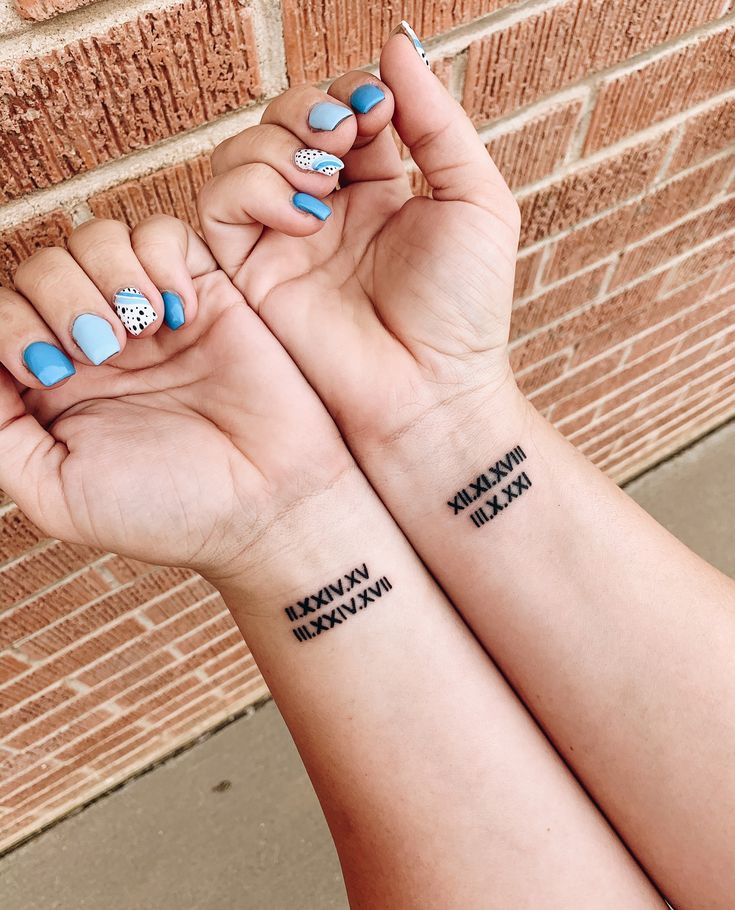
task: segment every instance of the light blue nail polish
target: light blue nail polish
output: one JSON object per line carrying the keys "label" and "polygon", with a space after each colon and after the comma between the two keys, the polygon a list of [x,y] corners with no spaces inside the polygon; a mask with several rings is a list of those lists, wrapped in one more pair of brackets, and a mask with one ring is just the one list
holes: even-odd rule
{"label": "light blue nail polish", "polygon": [[349,108],[330,102],[320,102],[313,107],[309,113],[308,118],[308,123],[311,128],[315,130],[326,131],[332,131],[344,120],[353,115]]}
{"label": "light blue nail polish", "polygon": [[92,314],[82,314],[75,319],[71,331],[72,336],[79,347],[94,365],[98,365],[120,352],[120,345],[109,322],[100,316]]}
{"label": "light blue nail polish", "polygon": [[163,291],[162,296],[164,307],[164,322],[169,329],[176,330],[185,324],[185,314],[182,299],[177,293],[170,291]]}
{"label": "light blue nail polish", "polygon": [[367,83],[357,88],[351,95],[349,102],[352,108],[359,113],[363,114],[368,112],[380,102],[385,99],[385,94],[380,87],[372,83]]}
{"label": "light blue nail polish", "polygon": [[23,353],[23,359],[26,366],[35,377],[46,387],[52,386],[61,381],[75,374],[76,370],[68,357],[59,348],[49,343],[40,341],[32,343],[26,347]]}
{"label": "light blue nail polish", "polygon": [[295,207],[301,211],[305,212],[312,215],[322,221],[325,221],[331,214],[331,209],[321,200],[306,193],[298,192],[293,196],[292,200]]}

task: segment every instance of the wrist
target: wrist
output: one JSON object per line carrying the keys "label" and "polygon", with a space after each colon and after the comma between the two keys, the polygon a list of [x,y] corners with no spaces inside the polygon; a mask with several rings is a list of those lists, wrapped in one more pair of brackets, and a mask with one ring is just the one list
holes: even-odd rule
{"label": "wrist", "polygon": [[506,368],[481,373],[481,381],[465,381],[424,409],[413,419],[388,436],[361,439],[359,445],[353,445],[362,466],[375,485],[377,477],[408,478],[430,463],[435,472],[458,470],[476,465],[477,461],[515,440],[510,446],[518,444],[535,411],[518,387],[506,360]]}
{"label": "wrist", "polygon": [[361,549],[366,536],[364,529],[376,521],[376,512],[385,517],[385,510],[354,462],[349,464],[330,484],[303,495],[262,524],[258,532],[225,567],[203,574],[220,592],[232,611],[267,616],[288,604],[304,586],[318,585],[334,573],[365,558]]}

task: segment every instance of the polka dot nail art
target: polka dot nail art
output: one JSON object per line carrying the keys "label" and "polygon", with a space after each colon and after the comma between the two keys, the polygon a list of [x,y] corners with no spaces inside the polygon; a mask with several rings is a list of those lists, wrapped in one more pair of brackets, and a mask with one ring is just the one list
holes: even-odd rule
{"label": "polka dot nail art", "polygon": [[294,161],[297,167],[303,171],[313,171],[331,176],[341,170],[344,166],[343,160],[333,155],[317,149],[309,148],[302,148],[295,152],[294,157]]}
{"label": "polka dot nail art", "polygon": [[406,20],[401,20],[400,24],[390,33],[393,34],[404,34],[410,39],[413,44],[416,51],[428,68],[430,63],[426,53],[421,42],[413,29]]}
{"label": "polka dot nail art", "polygon": [[157,314],[147,298],[135,287],[124,287],[115,294],[114,301],[116,313],[131,335],[138,336],[157,319]]}

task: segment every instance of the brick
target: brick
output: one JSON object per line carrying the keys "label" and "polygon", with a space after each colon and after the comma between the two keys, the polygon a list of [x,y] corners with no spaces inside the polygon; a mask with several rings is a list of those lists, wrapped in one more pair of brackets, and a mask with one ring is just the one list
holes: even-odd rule
{"label": "brick", "polygon": [[575,272],[649,235],[708,203],[722,188],[732,168],[733,156],[728,156],[710,165],[696,169],[653,190],[641,199],[624,206],[571,233],[557,242],[544,272],[544,281],[550,282]]}
{"label": "brick", "polygon": [[142,728],[138,725],[133,723],[128,717],[122,716],[103,725],[65,749],[59,752],[57,757],[68,768],[77,768],[106,751],[142,732]]}
{"label": "brick", "polygon": [[196,203],[197,196],[203,185],[211,176],[210,155],[202,155],[192,160],[168,167],[148,176],[127,182],[94,195],[89,200],[89,205],[95,217],[119,219],[132,227],[152,214],[166,214],[181,218],[198,230],[200,228]]}
{"label": "brick", "polygon": [[[196,575],[186,579],[187,583],[166,597],[159,599],[144,610],[146,618],[155,623],[161,623],[177,616],[177,622],[184,622],[184,630],[192,627],[186,624],[191,621],[189,614],[182,611],[215,593],[213,587],[203,579]],[[222,606],[221,601],[219,606],[210,609],[220,610]]]}
{"label": "brick", "polygon": [[735,257],[735,233],[731,233],[723,239],[708,246],[703,250],[695,252],[688,256],[678,265],[669,271],[665,290],[673,290],[702,276],[727,263],[732,262]]}
{"label": "brick", "polygon": [[652,326],[665,321],[699,302],[707,292],[710,280],[688,288],[684,292],[661,299],[659,295],[666,278],[666,274],[659,274],[618,293],[601,305],[597,330],[589,332],[576,343],[573,363],[582,363],[607,351],[617,345],[627,341]]}
{"label": "brick", "polygon": [[[735,27],[693,41],[683,48],[664,53],[636,70],[607,80],[600,88],[585,144],[586,154],[634,133],[730,88],[735,86]],[[670,3],[674,9],[678,4]]]}
{"label": "brick", "polygon": [[13,227],[0,232],[0,285],[13,288],[13,277],[17,266],[39,248],[49,246],[63,246],[72,229],[71,218],[64,212],[57,209],[47,214],[33,218]]}
{"label": "brick", "polygon": [[566,313],[577,309],[595,300],[598,296],[607,267],[601,267],[570,280],[514,308],[511,319],[510,339],[514,340],[561,317]]}
{"label": "brick", "polygon": [[525,255],[519,256],[516,262],[514,293],[514,299],[518,300],[526,296],[533,290],[543,255],[541,251]]}
{"label": "brick", "polygon": [[155,571],[101,598],[51,627],[42,631],[23,643],[23,652],[32,658],[38,660],[74,643],[80,636],[85,635],[129,612],[148,600],[165,593],[168,589],[184,580],[188,576],[184,569],[164,568]]}
{"label": "brick", "polygon": [[564,352],[536,366],[516,377],[519,387],[524,394],[530,397],[534,391],[552,382],[564,373],[569,363],[569,353]]}
{"label": "brick", "polygon": [[655,300],[663,280],[663,276],[655,276],[627,290],[588,307],[580,313],[572,314],[529,338],[526,343],[511,351],[511,360],[516,370],[542,360],[570,345],[574,345],[574,364],[583,363],[610,347],[603,340],[611,325],[632,323],[631,332],[635,331],[635,323],[644,305]]}
{"label": "brick", "polygon": [[[28,57],[0,71],[0,143],[4,150],[0,163],[0,202],[56,183],[198,125],[255,100],[261,92],[250,8],[232,0],[188,0],[177,5],[152,12],[113,27],[104,34],[76,41],[39,57]],[[192,39],[196,40],[196,53],[189,47]]]}
{"label": "brick", "polygon": [[[0,737],[6,737],[18,729],[37,720],[38,718],[46,716],[55,708],[74,697],[75,691],[65,685],[59,685],[53,689],[46,691],[11,710],[4,711],[0,717]],[[12,742],[8,741],[8,745],[14,746]]]}
{"label": "brick", "polygon": [[22,556],[16,561],[11,563],[0,571],[0,611],[8,608],[50,585],[98,558],[101,554],[97,550],[87,547],[62,543],[58,541],[51,541],[46,545]]}
{"label": "brick", "polygon": [[554,172],[566,159],[571,141],[578,123],[583,104],[582,99],[575,99],[545,112],[519,127],[495,137],[488,142],[487,149],[509,186],[514,189],[533,183]]}
{"label": "brick", "polygon": [[63,724],[56,723],[54,718],[51,722],[45,722],[43,718],[38,722],[23,731],[18,744],[24,755],[28,755],[34,761],[43,761],[57,750],[110,718],[110,712],[102,707],[98,708],[80,716],[76,713]]}
{"label": "brick", "polygon": [[690,119],[686,125],[684,133],[669,168],[671,174],[687,168],[704,160],[729,145],[735,142],[735,98],[729,98],[713,108]]}
{"label": "brick", "polygon": [[77,790],[91,786],[91,781],[88,775],[80,771],[64,775],[53,785],[48,787],[42,792],[30,796],[24,802],[22,811],[26,812],[50,802],[52,797],[62,793],[66,793],[70,790]]}
{"label": "brick", "polygon": [[111,555],[103,562],[105,572],[112,574],[117,581],[121,584],[127,583],[152,571],[154,567],[150,564],[144,563],[130,558],[117,555]]}
{"label": "brick", "polygon": [[[570,375],[566,375],[539,394],[530,396],[531,401],[537,409],[543,409],[559,403],[571,395],[580,393],[603,377],[612,373],[620,364],[623,352],[617,351],[610,355],[599,359],[588,365],[576,370]],[[558,420],[560,416],[555,407],[552,413],[554,419]]]}
{"label": "brick", "polygon": [[19,557],[26,551],[47,539],[37,527],[15,506],[0,516],[0,564]]}
{"label": "brick", "polygon": [[605,402],[605,408],[610,411],[627,402],[630,398],[641,394],[649,389],[658,388],[668,380],[683,384],[687,381],[687,372],[692,366],[705,362],[712,346],[705,346],[689,352],[673,360],[668,360],[662,365],[657,363],[657,355],[651,355],[651,363],[662,367],[645,373],[627,387],[616,390],[614,394],[608,397]]}
{"label": "brick", "polygon": [[20,674],[30,669],[30,665],[26,662],[19,660],[16,656],[9,652],[0,653],[0,685],[3,685]]}
{"label": "brick", "polygon": [[15,6],[22,17],[29,20],[39,21],[51,18],[61,13],[69,12],[89,4],[96,0],[13,0]]}
{"label": "brick", "polygon": [[611,289],[627,283],[655,268],[661,264],[684,253],[695,243],[701,243],[720,234],[735,224],[735,196],[721,204],[689,218],[670,230],[641,245],[627,251],[623,254],[611,280]]}
{"label": "brick", "polygon": [[224,634],[230,632],[236,627],[233,619],[229,612],[225,612],[203,628],[194,631],[184,638],[177,642],[176,647],[182,654],[187,654],[210,642]]}
{"label": "brick", "polygon": [[735,263],[727,265],[719,271],[711,286],[711,292],[716,293],[727,288],[730,288],[735,282]]}
{"label": "brick", "polygon": [[400,19],[406,18],[419,35],[424,39],[512,4],[517,0],[459,0],[450,4],[439,0],[404,0],[397,4],[372,4],[369,9],[358,0],[282,0],[283,30],[288,73],[291,84],[318,81],[364,65],[376,58],[388,34]]}
{"label": "brick", "polygon": [[[566,417],[595,405],[611,391],[622,389],[644,376],[661,367],[670,361],[676,344],[670,344],[662,349],[651,353],[637,362],[611,373],[600,369],[600,376],[584,388],[580,389],[554,405],[552,412],[552,419],[561,421]],[[613,364],[620,359],[620,354],[611,356],[598,363],[606,362]]]}
{"label": "brick", "polygon": [[89,664],[141,634],[144,627],[132,618],[128,617],[114,627],[105,630],[99,634],[83,640],[59,656],[40,665],[32,668],[27,665],[22,665],[26,673],[20,679],[0,689],[0,711],[8,709],[11,705],[20,701],[49,686],[77,673]]}
{"label": "brick", "polygon": [[646,190],[657,176],[671,140],[671,134],[667,133],[608,157],[596,164],[583,166],[547,187],[522,197],[519,201],[522,219],[521,247],[537,242]]}
{"label": "brick", "polygon": [[710,335],[715,333],[709,329],[710,320],[717,316],[725,306],[725,302],[719,296],[688,309],[678,316],[665,323],[659,325],[631,343],[628,354],[628,359],[632,361],[654,349],[681,335],[696,326],[700,326]]}
{"label": "brick", "polygon": [[39,595],[0,617],[0,645],[19,643],[29,636],[38,633],[54,622],[109,591],[107,581],[93,568],[88,568],[70,579],[62,582],[45,593]]}
{"label": "brick", "polygon": [[720,0],[629,0],[612,3],[607,0],[569,0],[538,13],[533,13],[472,43],[469,50],[463,103],[470,115],[480,123],[516,110],[580,79],[631,57],[718,16],[722,8]]}

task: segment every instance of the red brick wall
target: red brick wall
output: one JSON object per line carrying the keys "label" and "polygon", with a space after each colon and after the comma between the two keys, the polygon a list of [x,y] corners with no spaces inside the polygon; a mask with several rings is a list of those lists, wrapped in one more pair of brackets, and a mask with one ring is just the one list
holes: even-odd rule
{"label": "red brick wall", "polygon": [[[616,479],[626,478],[735,414],[735,5],[724,0],[430,0],[368,4],[354,0],[140,0],[114,5],[86,0],[0,0],[0,282],[11,283],[14,266],[40,244],[61,243],[73,226],[94,214],[134,222],[157,210],[196,220],[193,196],[208,174],[207,152],[221,139],[258,120],[263,103],[292,81],[322,80],[374,60],[384,36],[403,14],[425,39],[435,70],[465,106],[517,195],[524,217],[512,335],[512,357],[525,391],[564,433]],[[0,499],[0,844],[12,844],[266,694],[250,657],[215,593],[189,572],[154,567],[44,539],[7,499]],[[415,190],[427,190],[406,158]]]}

